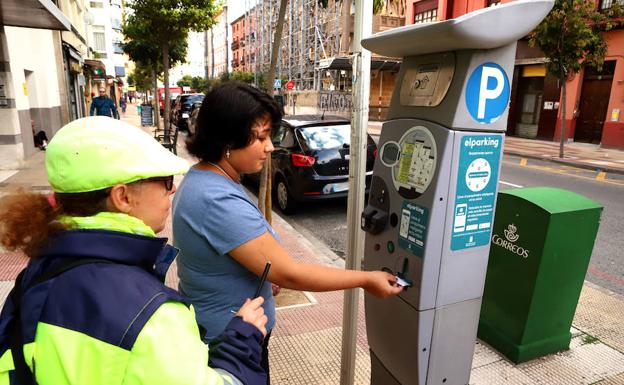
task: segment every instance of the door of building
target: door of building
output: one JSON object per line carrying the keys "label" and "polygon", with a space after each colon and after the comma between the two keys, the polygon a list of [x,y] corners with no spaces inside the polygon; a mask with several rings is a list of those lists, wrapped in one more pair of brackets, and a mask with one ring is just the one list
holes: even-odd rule
{"label": "door of building", "polygon": [[537,137],[538,139],[549,140],[553,140],[555,131],[556,124],[560,106],[559,103],[561,89],[556,78],[551,75],[546,75],[544,78],[543,91],[543,108],[539,119]]}
{"label": "door of building", "polygon": [[578,142],[583,142],[599,144],[601,141],[603,126],[606,118],[615,65],[616,61],[605,61],[602,72],[598,73],[594,68],[586,68],[582,88],[579,108],[579,112],[574,135],[574,140]]}

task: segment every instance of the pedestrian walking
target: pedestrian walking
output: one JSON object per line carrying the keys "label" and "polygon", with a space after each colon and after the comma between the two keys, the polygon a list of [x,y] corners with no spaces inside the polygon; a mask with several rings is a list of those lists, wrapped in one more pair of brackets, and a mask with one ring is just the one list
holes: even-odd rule
{"label": "pedestrian walking", "polygon": [[228,82],[213,89],[205,98],[199,112],[196,132],[187,144],[187,151],[199,159],[182,181],[173,203],[173,227],[175,243],[181,250],[177,260],[180,292],[188,297],[194,305],[197,321],[207,332],[203,341],[212,342],[221,333],[245,298],[253,295],[268,261],[271,265],[268,276],[259,293],[265,299],[263,306],[268,319],[267,326],[268,333],[263,345],[262,367],[268,374],[268,340],[275,323],[275,302],[271,283],[290,289],[313,291],[328,291],[361,287],[373,295],[382,298],[398,294],[402,289],[396,285],[396,277],[383,271],[370,272],[347,270],[313,264],[296,262],[280,244],[278,236],[264,218],[255,204],[250,200],[240,182],[241,174],[259,172],[273,151],[271,129],[279,126],[281,118],[280,108],[270,96],[260,90],[240,83]]}
{"label": "pedestrian walking", "polygon": [[98,116],[105,116],[119,119],[117,108],[113,100],[106,95],[106,89],[103,87],[99,87],[99,96],[93,98],[90,108],[90,116],[94,116],[94,112]]}
{"label": "pedestrian walking", "polygon": [[150,135],[131,125],[105,117],[91,117],[75,120],[59,130],[49,143],[45,161],[48,180],[54,191],[53,195],[22,193],[5,196],[0,202],[0,242],[6,249],[23,251],[31,259],[18,278],[0,314],[0,384],[76,385],[183,384],[239,384],[260,385],[266,381],[266,375],[260,366],[261,346],[267,319],[261,306],[263,298],[244,301],[210,352],[202,341],[190,304],[183,296],[163,284],[166,272],[177,251],[155,234],[163,229],[170,210],[170,197],[176,190],[172,176],[187,172],[188,164],[159,145]]}
{"label": "pedestrian walking", "polygon": [[125,113],[126,111],[127,104],[125,96],[124,98],[122,98],[120,102],[120,106],[122,110],[122,113]]}

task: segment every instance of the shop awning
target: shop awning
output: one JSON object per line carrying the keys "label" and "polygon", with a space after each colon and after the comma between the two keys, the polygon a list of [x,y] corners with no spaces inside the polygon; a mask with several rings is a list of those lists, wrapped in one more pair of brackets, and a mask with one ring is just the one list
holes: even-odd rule
{"label": "shop awning", "polygon": [[42,29],[60,30],[71,31],[71,22],[59,9],[51,0],[2,0],[0,3],[2,19],[2,25],[9,26]]}

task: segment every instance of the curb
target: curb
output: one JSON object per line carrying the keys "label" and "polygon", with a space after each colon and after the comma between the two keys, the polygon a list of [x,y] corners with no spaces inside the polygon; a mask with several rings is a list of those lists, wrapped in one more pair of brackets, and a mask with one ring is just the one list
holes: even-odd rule
{"label": "curb", "polygon": [[511,150],[503,150],[504,154],[522,157],[532,159],[566,165],[589,170],[600,172],[606,172],[615,174],[624,175],[624,169],[620,169],[606,166],[600,166],[591,164],[583,163],[576,161],[547,157],[536,155],[528,154],[517,151]]}

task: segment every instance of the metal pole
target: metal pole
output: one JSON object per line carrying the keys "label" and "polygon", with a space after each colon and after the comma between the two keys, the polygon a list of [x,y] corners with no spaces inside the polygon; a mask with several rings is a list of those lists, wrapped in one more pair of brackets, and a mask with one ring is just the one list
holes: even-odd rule
{"label": "metal pole", "polygon": [[[361,45],[361,39],[371,35],[373,7],[372,0],[355,0],[355,26],[353,44],[353,99],[352,122],[350,154],[348,208],[347,216],[348,224],[348,233],[346,263],[346,268],[360,270],[364,247],[364,234],[360,228],[360,216],[363,210],[364,202],[366,163],[367,133],[370,87],[370,51],[363,49]],[[344,310],[342,330],[341,385],[348,385],[353,384],[355,373],[355,366],[359,289],[351,289],[344,292]]]}

